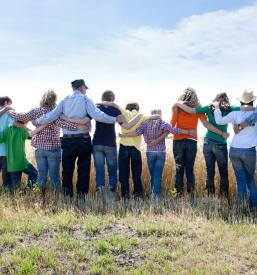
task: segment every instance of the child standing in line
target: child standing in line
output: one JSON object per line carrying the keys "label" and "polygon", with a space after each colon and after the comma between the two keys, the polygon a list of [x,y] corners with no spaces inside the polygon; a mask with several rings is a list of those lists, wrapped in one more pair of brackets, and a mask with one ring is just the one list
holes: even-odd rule
{"label": "child standing in line", "polygon": [[37,182],[38,177],[38,173],[35,167],[27,160],[25,150],[25,140],[33,136],[43,129],[45,125],[40,126],[33,131],[30,131],[23,123],[17,122],[16,123],[7,127],[0,135],[0,143],[6,143],[7,166],[7,170],[10,174],[11,183],[9,188],[12,194],[19,187],[21,179],[23,173],[27,174],[28,176],[26,184],[26,187],[30,187]]}

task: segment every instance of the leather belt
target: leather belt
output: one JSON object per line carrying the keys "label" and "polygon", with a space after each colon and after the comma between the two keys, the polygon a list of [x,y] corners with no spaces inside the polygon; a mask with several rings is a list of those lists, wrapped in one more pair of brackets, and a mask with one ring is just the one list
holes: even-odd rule
{"label": "leather belt", "polygon": [[90,137],[89,133],[82,133],[80,134],[65,134],[64,133],[63,138],[90,138]]}

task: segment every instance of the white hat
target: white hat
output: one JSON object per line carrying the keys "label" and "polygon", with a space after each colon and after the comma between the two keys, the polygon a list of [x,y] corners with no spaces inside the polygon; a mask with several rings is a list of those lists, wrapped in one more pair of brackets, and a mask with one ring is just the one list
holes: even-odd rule
{"label": "white hat", "polygon": [[253,91],[244,90],[243,94],[238,98],[239,101],[246,104],[251,102],[255,101],[257,97],[255,95],[254,97]]}

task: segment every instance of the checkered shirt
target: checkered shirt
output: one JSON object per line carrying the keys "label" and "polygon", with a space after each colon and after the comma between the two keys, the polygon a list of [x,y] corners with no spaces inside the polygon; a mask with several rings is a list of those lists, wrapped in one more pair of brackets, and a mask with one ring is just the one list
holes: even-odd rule
{"label": "checkered shirt", "polygon": [[[44,149],[49,150],[56,149],[61,147],[60,132],[60,128],[65,128],[71,130],[77,130],[77,125],[74,123],[69,122],[62,120],[58,118],[54,121],[48,124],[48,125],[32,138],[32,146],[38,149]],[[33,109],[30,111],[26,113],[16,113],[10,112],[10,115],[14,120],[19,121],[29,121],[34,120],[49,112],[53,110],[53,108],[47,107],[41,107],[39,108]]]}
{"label": "checkered shirt", "polygon": [[165,139],[164,139],[159,143],[157,145],[153,146],[152,147],[148,145],[149,142],[156,139],[160,136],[165,132],[169,132],[173,134],[178,134],[182,133],[180,128],[176,128],[171,125],[168,123],[162,120],[148,120],[143,123],[136,129],[136,133],[139,134],[143,134],[145,142],[147,143],[147,151],[150,152],[166,152]]}

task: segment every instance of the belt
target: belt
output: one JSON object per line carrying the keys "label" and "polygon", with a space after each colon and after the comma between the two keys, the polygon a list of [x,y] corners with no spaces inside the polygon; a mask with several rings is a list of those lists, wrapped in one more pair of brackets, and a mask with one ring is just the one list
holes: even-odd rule
{"label": "belt", "polygon": [[90,138],[90,137],[89,133],[82,133],[84,134],[80,133],[82,134],[65,134],[64,133],[63,138]]}

